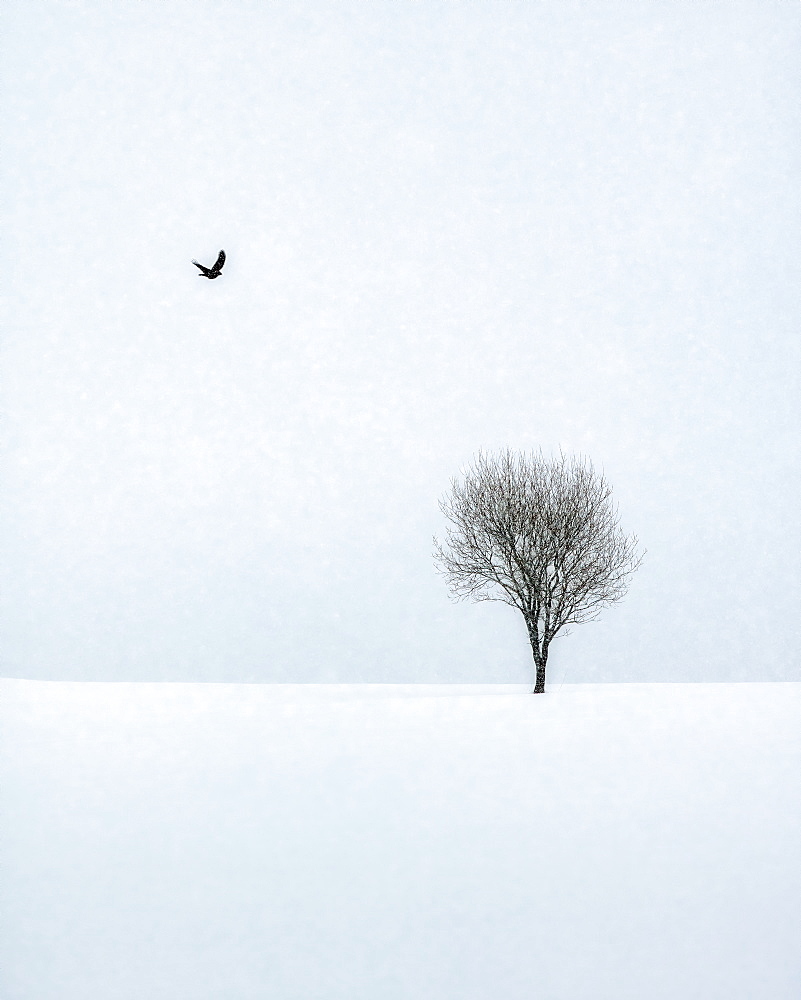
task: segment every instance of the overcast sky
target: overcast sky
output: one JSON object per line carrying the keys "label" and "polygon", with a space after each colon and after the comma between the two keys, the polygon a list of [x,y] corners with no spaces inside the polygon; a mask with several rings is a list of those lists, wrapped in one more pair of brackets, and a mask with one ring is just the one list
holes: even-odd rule
{"label": "overcast sky", "polygon": [[[649,551],[625,601],[553,646],[549,680],[801,679],[799,490],[801,486],[801,3],[415,2],[319,3],[6,0],[1,27],[5,324],[2,345],[2,673],[54,679],[519,682],[534,675],[523,621],[505,605],[452,604],[432,562],[432,535],[445,527],[436,501],[479,448],[561,449],[588,455],[612,483],[623,524]],[[200,280],[191,258],[211,264],[221,247],[229,257],[220,280]]]}

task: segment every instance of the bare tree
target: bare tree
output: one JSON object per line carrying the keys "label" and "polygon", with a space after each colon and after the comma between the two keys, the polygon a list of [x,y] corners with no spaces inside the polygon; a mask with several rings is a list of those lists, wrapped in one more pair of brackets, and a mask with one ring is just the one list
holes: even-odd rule
{"label": "bare tree", "polygon": [[439,504],[450,523],[444,545],[434,538],[435,558],[455,599],[499,600],[519,610],[525,619],[536,668],[535,693],[543,693],[549,648],[554,637],[568,625],[590,621],[625,594],[629,578],[642,562],[637,537],[623,535],[608,484],[587,459],[562,455],[548,461],[541,453],[514,453],[507,449],[496,456],[479,453],[460,481],[453,478],[450,492]]}

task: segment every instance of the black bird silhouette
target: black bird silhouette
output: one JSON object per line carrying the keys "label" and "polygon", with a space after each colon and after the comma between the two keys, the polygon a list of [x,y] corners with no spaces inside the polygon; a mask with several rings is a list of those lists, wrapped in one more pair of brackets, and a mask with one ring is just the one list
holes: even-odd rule
{"label": "black bird silhouette", "polygon": [[201,273],[199,276],[203,276],[212,280],[220,276],[221,271],[226,259],[225,250],[221,250],[217,259],[212,268],[208,268],[193,259],[192,263],[200,269]]}

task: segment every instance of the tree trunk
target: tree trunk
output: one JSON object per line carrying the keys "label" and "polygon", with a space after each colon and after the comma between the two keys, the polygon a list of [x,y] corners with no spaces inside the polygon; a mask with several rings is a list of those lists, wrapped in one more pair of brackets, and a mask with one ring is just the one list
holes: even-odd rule
{"label": "tree trunk", "polygon": [[544,638],[541,650],[539,639],[539,631],[536,619],[524,613],[536,669],[536,681],[533,693],[545,693],[545,675],[548,652],[548,644],[547,637]]}
{"label": "tree trunk", "polygon": [[536,680],[533,692],[535,694],[545,692],[545,678],[548,653],[547,645],[544,641],[541,649],[532,639],[532,647],[536,670]]}
{"label": "tree trunk", "polygon": [[550,642],[552,637],[549,633],[546,626],[541,645],[535,652],[536,674],[536,681],[533,693],[545,693],[545,676]]}

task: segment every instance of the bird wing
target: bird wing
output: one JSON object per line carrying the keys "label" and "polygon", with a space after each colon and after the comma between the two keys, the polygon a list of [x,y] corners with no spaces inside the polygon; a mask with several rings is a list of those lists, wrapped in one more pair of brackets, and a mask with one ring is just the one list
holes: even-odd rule
{"label": "bird wing", "polygon": [[221,250],[215,263],[212,269],[213,271],[220,272],[226,260],[226,256],[224,250]]}
{"label": "bird wing", "polygon": [[200,263],[193,259],[192,263],[199,268],[202,273],[209,276],[210,270]]}

